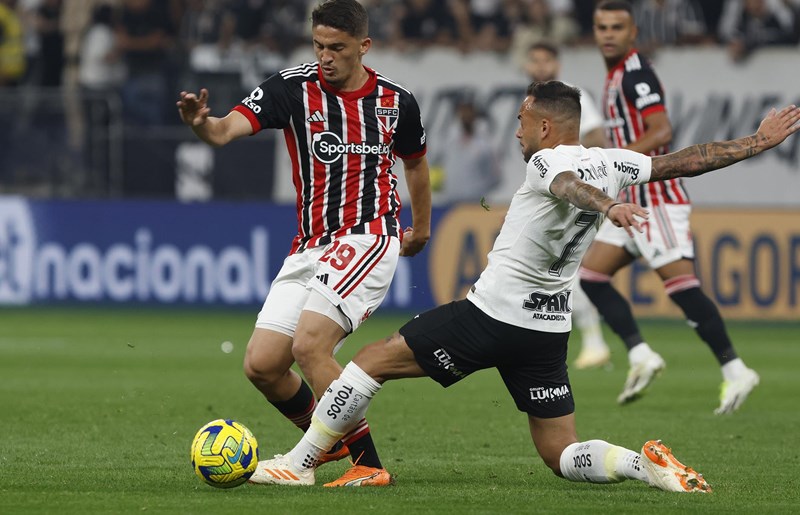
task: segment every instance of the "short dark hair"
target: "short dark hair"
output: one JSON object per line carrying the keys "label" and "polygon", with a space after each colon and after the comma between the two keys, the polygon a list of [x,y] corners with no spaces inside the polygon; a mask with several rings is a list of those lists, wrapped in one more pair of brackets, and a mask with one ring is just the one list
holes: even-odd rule
{"label": "short dark hair", "polygon": [[367,37],[368,33],[368,15],[364,7],[357,0],[325,0],[312,11],[312,28],[321,25],[328,26],[345,32],[352,36],[360,38]]}
{"label": "short dark hair", "polygon": [[547,52],[551,54],[554,58],[559,59],[559,49],[554,45],[548,42],[544,41],[540,41],[530,46],[528,50],[530,52],[537,50],[542,50]]}
{"label": "short dark hair", "polygon": [[577,88],[568,85],[560,81],[554,80],[549,81],[535,81],[527,87],[526,94],[534,98],[534,105],[546,111],[555,115],[563,115],[569,118],[580,119],[581,111],[580,99],[581,97],[581,91]]}
{"label": "short dark hair", "polygon": [[631,3],[625,0],[603,0],[596,6],[595,10],[613,11],[617,11],[622,10],[627,12],[633,17],[633,8]]}

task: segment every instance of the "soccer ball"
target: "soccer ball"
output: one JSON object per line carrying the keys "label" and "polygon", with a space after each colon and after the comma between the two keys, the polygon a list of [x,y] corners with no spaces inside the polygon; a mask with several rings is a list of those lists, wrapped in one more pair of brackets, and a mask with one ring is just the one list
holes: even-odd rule
{"label": "soccer ball", "polygon": [[200,429],[195,436],[191,448],[191,462],[198,477],[208,485],[219,488],[232,488],[245,483],[256,470],[258,459],[257,441],[249,429],[240,423],[229,419],[217,419],[207,424]]}

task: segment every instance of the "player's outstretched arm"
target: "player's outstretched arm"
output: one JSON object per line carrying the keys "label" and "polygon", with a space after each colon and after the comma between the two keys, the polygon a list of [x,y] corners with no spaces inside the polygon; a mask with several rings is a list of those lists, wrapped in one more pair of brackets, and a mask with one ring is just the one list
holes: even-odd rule
{"label": "player's outstretched arm", "polygon": [[601,190],[581,181],[577,174],[571,171],[565,171],[558,174],[551,183],[550,188],[551,193],[559,198],[568,202],[583,210],[600,212],[606,215],[616,226],[624,228],[629,235],[633,236],[632,228],[642,233],[642,228],[637,216],[645,220],[648,216],[648,211],[635,204],[621,203],[617,202]]}
{"label": "player's outstretched arm", "polygon": [[176,103],[182,122],[191,127],[193,131],[202,141],[216,147],[224,145],[235,139],[250,135],[252,131],[252,126],[245,116],[235,111],[231,111],[225,118],[210,117],[210,109],[208,105],[209,94],[207,89],[203,88],[198,95],[184,91],[180,92],[180,100]]}
{"label": "player's outstretched arm", "polygon": [[430,237],[431,203],[431,194],[428,162],[426,156],[413,159],[403,159],[406,180],[410,195],[413,227],[404,231],[402,247],[400,252],[400,256],[414,256],[423,249]]}
{"label": "player's outstretched arm", "polygon": [[726,167],[737,162],[747,159],[776,146],[800,129],[800,108],[790,105],[779,111],[772,109],[762,121],[756,134],[730,141],[709,143],[690,146],[680,151],[652,158],[652,171],[650,181],[655,181],[673,178],[698,176],[707,172]]}

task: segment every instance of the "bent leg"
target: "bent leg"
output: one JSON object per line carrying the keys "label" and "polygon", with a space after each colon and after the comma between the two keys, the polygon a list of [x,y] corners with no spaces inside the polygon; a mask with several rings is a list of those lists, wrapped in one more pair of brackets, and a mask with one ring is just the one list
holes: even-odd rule
{"label": "bent leg", "polygon": [[612,483],[630,479],[635,479],[647,482],[647,476],[640,464],[641,457],[639,453],[609,443],[602,440],[591,440],[579,443],[575,430],[575,422],[574,413],[561,417],[548,419],[529,416],[529,423],[532,437],[537,450],[547,466],[558,476],[577,482]]}

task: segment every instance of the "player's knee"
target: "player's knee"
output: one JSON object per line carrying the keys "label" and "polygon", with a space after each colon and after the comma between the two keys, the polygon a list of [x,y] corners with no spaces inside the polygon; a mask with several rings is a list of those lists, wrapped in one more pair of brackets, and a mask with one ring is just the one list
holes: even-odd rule
{"label": "player's knee", "polygon": [[246,377],[253,383],[259,386],[266,386],[278,384],[290,372],[286,367],[272,361],[269,357],[254,351],[249,346],[243,363],[243,369]]}
{"label": "player's knee", "polygon": [[357,353],[353,360],[362,370],[374,379],[381,384],[388,380],[394,367],[400,364],[400,360],[396,358],[396,354],[397,350],[406,345],[403,337],[398,332],[384,339],[365,346]]}
{"label": "player's knee", "polygon": [[555,475],[559,477],[563,477],[560,468],[560,464],[561,452],[551,451],[553,452],[548,452],[540,453],[540,457],[541,457],[545,464]]}

